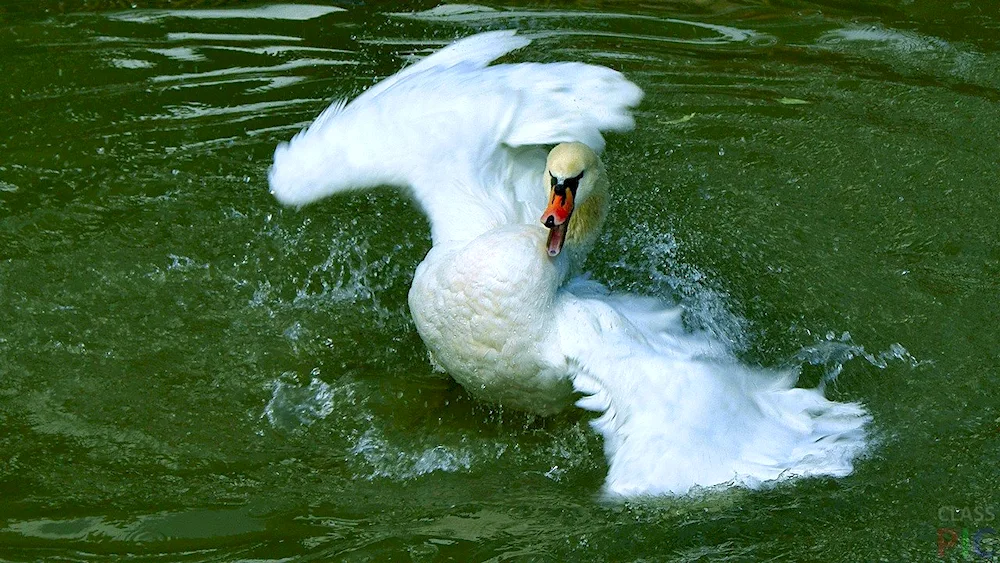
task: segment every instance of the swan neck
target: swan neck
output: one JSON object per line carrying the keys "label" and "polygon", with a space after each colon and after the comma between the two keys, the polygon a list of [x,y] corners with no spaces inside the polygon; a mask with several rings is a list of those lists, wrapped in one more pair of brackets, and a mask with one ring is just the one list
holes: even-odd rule
{"label": "swan neck", "polygon": [[599,173],[592,190],[580,204],[574,212],[567,230],[566,248],[571,254],[571,261],[575,270],[581,269],[587,256],[599,237],[608,212],[609,201],[608,180],[603,165],[599,164]]}

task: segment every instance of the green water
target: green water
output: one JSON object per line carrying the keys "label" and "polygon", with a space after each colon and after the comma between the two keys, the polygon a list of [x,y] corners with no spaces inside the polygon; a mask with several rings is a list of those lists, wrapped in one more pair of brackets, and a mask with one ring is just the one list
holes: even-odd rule
{"label": "green water", "polygon": [[[304,6],[225,12],[222,4],[146,5],[38,2],[0,5],[0,534],[0,559],[13,561],[446,560],[730,560],[869,561],[938,560],[938,528],[1000,528],[1000,433],[1000,238],[997,182],[1000,123],[1000,14],[990,2],[768,2],[739,0],[647,4],[582,2],[577,6],[526,5],[430,12],[434,3]],[[477,30],[516,27],[542,37],[509,60],[579,60],[616,67],[646,90],[635,133],[610,137],[606,159],[617,199],[605,236],[589,263],[596,276],[618,289],[673,297],[688,306],[688,320],[731,340],[749,364],[802,367],[804,385],[832,377],[831,397],[864,402],[874,415],[874,446],[851,477],[655,502],[608,504],[596,498],[607,467],[584,414],[568,413],[544,421],[478,404],[451,381],[433,373],[408,316],[405,297],[415,266],[429,247],[429,230],[415,206],[386,190],[332,199],[299,211],[280,208],[265,189],[271,152],[336,98],[352,96],[417,56]],[[1000,535],[985,534],[977,545],[947,549],[944,559],[977,561],[1000,546]]]}

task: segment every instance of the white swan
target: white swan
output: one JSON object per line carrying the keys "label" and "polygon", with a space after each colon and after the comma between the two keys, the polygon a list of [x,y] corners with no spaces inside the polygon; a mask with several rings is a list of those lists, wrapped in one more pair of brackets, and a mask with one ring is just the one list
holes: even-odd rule
{"label": "white swan", "polygon": [[333,104],[307,129],[277,148],[269,177],[272,193],[284,204],[300,206],[341,191],[383,185],[406,187],[430,218],[433,247],[417,269],[408,298],[413,318],[433,361],[479,398],[547,415],[571,403],[574,391],[586,395],[575,404],[602,413],[591,425],[603,435],[610,468],[604,490],[611,495],[684,494],[693,488],[733,483],[749,486],[788,476],[847,475],[865,443],[864,427],[870,418],[860,405],[827,401],[819,390],[794,388],[795,373],[769,373],[742,366],[707,335],[684,330],[679,309],[650,298],[615,294],[577,274],[604,221],[609,197],[607,176],[597,154],[605,146],[601,131],[632,129],[631,109],[641,100],[641,90],[614,70],[580,63],[488,64],[530,41],[509,31],[484,33],[459,41],[377,84],[349,104]]}

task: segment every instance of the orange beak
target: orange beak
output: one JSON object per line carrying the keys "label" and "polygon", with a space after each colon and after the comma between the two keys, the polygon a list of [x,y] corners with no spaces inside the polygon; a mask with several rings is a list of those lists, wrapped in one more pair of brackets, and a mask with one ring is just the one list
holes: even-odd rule
{"label": "orange beak", "polygon": [[564,188],[559,191],[553,189],[549,205],[542,214],[541,221],[550,230],[547,242],[547,250],[549,255],[554,257],[559,254],[565,241],[565,237],[569,220],[572,214],[574,206],[574,190]]}

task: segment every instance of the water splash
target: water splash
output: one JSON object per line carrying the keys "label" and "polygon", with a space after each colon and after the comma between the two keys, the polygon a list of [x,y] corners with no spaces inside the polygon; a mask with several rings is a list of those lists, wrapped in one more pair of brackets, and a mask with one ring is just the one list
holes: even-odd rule
{"label": "water splash", "polygon": [[913,367],[926,363],[915,358],[899,343],[893,343],[886,350],[876,353],[870,353],[861,345],[855,343],[849,332],[843,332],[839,337],[831,330],[826,334],[824,339],[819,340],[815,343],[804,347],[795,354],[794,359],[797,363],[823,367],[823,373],[820,385],[835,381],[842,372],[846,364],[856,358],[861,358],[878,369],[885,369],[891,361],[899,360]]}
{"label": "water splash", "polygon": [[415,478],[435,471],[454,472],[470,469],[475,455],[469,448],[451,448],[438,444],[414,451],[397,447],[385,438],[377,428],[371,427],[359,438],[351,450],[351,454],[361,459],[368,466],[366,472],[356,472],[355,477],[370,480],[385,478],[404,480]]}
{"label": "water splash", "polygon": [[[652,295],[671,295],[675,301],[682,305],[685,324],[688,328],[707,331],[731,350],[740,351],[748,348],[749,321],[731,311],[728,304],[729,297],[726,292],[712,285],[708,276],[699,269],[678,259],[678,251],[681,245],[670,232],[658,236],[657,242],[640,242],[643,258],[637,265],[627,262],[630,253],[626,251],[638,242],[625,237],[620,238],[618,242],[623,251],[621,259],[611,266],[642,276],[652,282]],[[634,291],[649,292],[649,288],[629,288]]]}
{"label": "water splash", "polygon": [[285,372],[272,383],[272,395],[262,415],[274,429],[290,432],[307,427],[327,418],[335,412],[341,413],[341,419],[331,423],[330,429],[341,439],[350,464],[354,467],[353,478],[369,480],[384,479],[403,481],[438,471],[453,472],[469,470],[477,459],[487,458],[496,459],[507,449],[505,444],[469,440],[469,436],[453,436],[444,444],[433,435],[425,435],[419,432],[408,434],[403,444],[386,436],[382,421],[366,407],[364,393],[359,393],[354,383],[331,385],[319,379],[319,369],[313,369],[309,383],[304,383],[293,371]]}
{"label": "water splash", "polygon": [[336,395],[341,395],[343,399],[353,402],[353,390],[349,387],[334,388],[318,378],[318,370],[314,369],[309,383],[305,385],[298,384],[295,372],[285,372],[272,383],[272,395],[262,414],[274,428],[288,431],[311,424],[328,416],[334,411]]}
{"label": "water splash", "polygon": [[312,221],[306,218],[293,228],[286,228],[272,221],[268,215],[263,229],[258,231],[256,238],[246,244],[247,252],[243,259],[234,265],[239,268],[245,267],[254,275],[270,269],[270,263],[280,258],[284,260],[291,256],[317,256],[302,266],[304,272],[300,275],[288,276],[279,271],[276,277],[242,282],[254,289],[248,301],[249,307],[265,309],[271,317],[282,311],[295,311],[328,314],[339,310],[343,304],[364,303],[365,314],[381,323],[410,318],[404,302],[394,306],[383,304],[380,297],[406,276],[406,263],[402,263],[391,254],[371,256],[369,241],[363,235],[349,231],[359,224],[356,219],[344,225],[339,233],[323,233],[328,239],[321,243],[326,249],[326,256],[311,254],[313,246],[318,244],[308,231]]}

